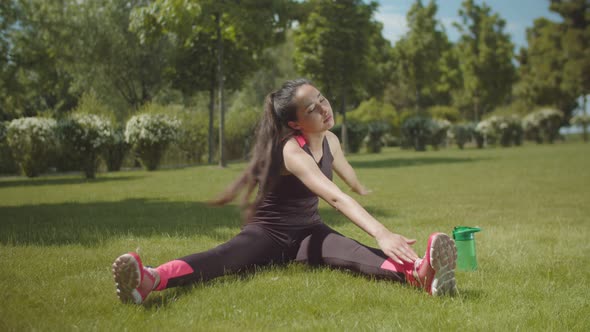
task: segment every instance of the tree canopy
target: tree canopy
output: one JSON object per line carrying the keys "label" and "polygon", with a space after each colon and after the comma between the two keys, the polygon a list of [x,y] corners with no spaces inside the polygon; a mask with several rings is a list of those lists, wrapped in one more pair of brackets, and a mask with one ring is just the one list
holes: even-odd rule
{"label": "tree canopy", "polygon": [[[342,123],[342,138],[346,149],[346,110],[356,108],[364,101],[391,106],[399,114],[429,114],[428,110],[446,108],[460,111],[460,121],[477,121],[491,112],[510,112],[518,108],[518,114],[525,115],[542,106],[551,106],[563,112],[565,125],[580,107],[585,111],[590,85],[590,12],[588,0],[552,0],[543,5],[561,16],[560,22],[539,17],[527,28],[527,43],[516,55],[503,18],[484,2],[464,0],[458,13],[459,21],[454,24],[460,33],[459,41],[450,41],[444,26],[437,16],[437,1],[415,0],[406,16],[408,31],[393,45],[383,34],[383,24],[375,19],[379,4],[374,1],[352,0],[87,0],[5,0],[0,3],[0,121],[46,113],[59,118],[75,108],[83,94],[91,92],[114,112],[118,121],[123,121],[139,107],[155,100],[194,106],[209,112],[209,161],[213,163],[214,151],[218,150],[220,164],[225,164],[223,149],[224,116],[226,107],[232,111],[261,107],[264,96],[285,80],[300,76],[310,78],[331,101]],[[219,143],[214,146],[214,120],[219,127]]]}

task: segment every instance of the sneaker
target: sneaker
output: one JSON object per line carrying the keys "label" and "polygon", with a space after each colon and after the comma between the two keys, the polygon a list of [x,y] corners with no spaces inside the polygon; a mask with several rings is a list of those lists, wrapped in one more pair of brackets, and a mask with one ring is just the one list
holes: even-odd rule
{"label": "sneaker", "polygon": [[118,298],[124,303],[130,303],[141,304],[153,289],[156,282],[156,277],[152,271],[142,265],[141,259],[137,253],[132,252],[119,256],[112,265],[112,271],[116,285]]}
{"label": "sneaker", "polygon": [[454,270],[456,266],[457,254],[454,242],[449,236],[443,233],[432,233],[429,238],[426,252],[424,258],[416,261],[414,265],[414,275],[407,281],[415,286],[422,287],[430,294],[435,296],[446,295],[454,295],[457,290]]}

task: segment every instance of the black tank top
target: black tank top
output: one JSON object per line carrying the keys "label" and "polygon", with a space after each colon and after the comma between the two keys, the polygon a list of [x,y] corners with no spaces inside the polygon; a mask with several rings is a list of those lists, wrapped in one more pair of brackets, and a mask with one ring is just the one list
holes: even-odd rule
{"label": "black tank top", "polygon": [[[253,223],[261,224],[271,226],[278,226],[289,229],[297,229],[322,222],[318,212],[318,205],[319,201],[318,196],[310,190],[294,175],[281,175],[273,190],[268,192],[257,209],[251,221]],[[323,155],[317,165],[325,176],[332,180],[332,169],[333,157],[329,147],[327,138],[324,138],[322,145]],[[296,139],[303,150],[313,157],[309,147],[302,136],[297,136]]]}

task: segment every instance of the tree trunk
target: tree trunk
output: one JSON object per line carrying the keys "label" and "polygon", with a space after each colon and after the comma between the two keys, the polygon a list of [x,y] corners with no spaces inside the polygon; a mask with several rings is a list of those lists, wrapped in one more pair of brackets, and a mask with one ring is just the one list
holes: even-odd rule
{"label": "tree trunk", "polygon": [[[588,142],[588,136],[587,127],[587,123],[585,122],[584,121],[582,125],[583,131],[583,138],[584,142]],[[586,108],[587,106],[587,98],[586,94],[584,94],[583,99],[583,114],[585,118],[587,114]]]}
{"label": "tree trunk", "polygon": [[223,43],[221,33],[221,13],[216,13],[217,35],[217,72],[218,86],[219,120],[219,167],[226,167],[226,163],[224,151],[224,87],[223,66],[222,62],[223,58]]}
{"label": "tree trunk", "polygon": [[212,80],[211,85],[209,91],[209,121],[208,128],[208,164],[213,164],[213,160],[214,158],[213,154],[214,150],[214,133],[213,135],[214,127],[213,125],[214,123],[215,96],[215,80]]}
{"label": "tree trunk", "polygon": [[349,151],[348,134],[347,130],[346,115],[346,109],[345,104],[346,100],[346,96],[344,92],[341,92],[341,97],[340,112],[342,115],[342,123],[341,130],[342,144],[344,148],[344,152],[346,155]]}
{"label": "tree trunk", "polygon": [[479,117],[480,119],[479,112],[479,99],[477,95],[476,95],[474,99],[474,120],[476,124],[479,123]]}

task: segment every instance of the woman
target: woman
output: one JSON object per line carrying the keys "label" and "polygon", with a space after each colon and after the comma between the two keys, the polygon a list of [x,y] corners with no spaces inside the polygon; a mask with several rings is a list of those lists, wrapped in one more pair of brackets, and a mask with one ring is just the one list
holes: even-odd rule
{"label": "woman", "polygon": [[[277,91],[266,97],[264,114],[258,126],[251,162],[244,172],[214,203],[225,204],[235,199],[240,192],[245,191],[242,200],[246,222],[240,233],[227,242],[213,249],[174,260],[155,268],[144,267],[137,253],[127,253],[117,258],[112,267],[119,297],[123,303],[142,303],[151,291],[209,280],[222,275],[272,263],[279,264],[295,261],[316,265],[325,265],[354,271],[371,276],[409,283],[434,295],[455,293],[454,267],[456,263],[456,250],[453,242],[446,234],[434,233],[429,238],[425,257],[421,260],[410,246],[416,242],[389,231],[352,198],[340,190],[331,180],[333,169],[356,194],[364,195],[368,192],[359,182],[354,171],[345,158],[337,137],[328,130],[334,125],[332,109],[327,99],[307,80],[300,79],[287,82]],[[365,246],[336,232],[322,222],[318,213],[318,196],[342,213],[358,226],[376,239],[380,249]],[[250,197],[257,187],[259,192],[251,203]]]}

